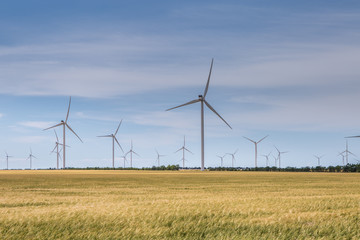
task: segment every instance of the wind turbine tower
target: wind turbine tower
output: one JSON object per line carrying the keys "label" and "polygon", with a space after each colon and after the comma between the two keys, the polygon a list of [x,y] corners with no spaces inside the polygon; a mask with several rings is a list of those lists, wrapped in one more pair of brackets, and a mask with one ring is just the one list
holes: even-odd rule
{"label": "wind turbine tower", "polygon": [[181,107],[199,102],[201,103],[201,171],[204,171],[204,153],[205,155],[204,148],[204,104],[221,119],[223,120],[225,124],[227,124],[230,129],[232,129],[230,125],[219,115],[216,111],[205,99],[208,91],[211,74],[213,65],[213,59],[212,59],[208,78],[206,86],[203,95],[199,95],[197,99],[191,101],[181,105],[165,110],[168,111]]}
{"label": "wind turbine tower", "polygon": [[112,167],[115,168],[115,142],[116,142],[122,151],[124,154],[124,152],[121,146],[116,137],[116,135],[121,125],[122,121],[122,119],[119,124],[117,129],[116,129],[115,133],[107,135],[99,136],[97,137],[111,137],[112,139]]}
{"label": "wind turbine tower", "polygon": [[71,98],[70,96],[69,103],[67,114],[65,121],[61,120],[62,121],[58,124],[48,128],[44,129],[45,130],[51,129],[59,126],[63,126],[63,169],[65,169],[66,155],[66,142],[65,133],[66,127],[76,136],[77,136],[80,141],[83,142],[81,139],[73,130],[68,124],[67,122],[68,120],[70,108],[71,102]]}
{"label": "wind turbine tower", "polygon": [[244,138],[248,140],[253,143],[254,143],[255,147],[255,168],[256,168],[258,167],[257,162],[257,144],[264,140],[264,139],[268,137],[268,135],[264,137],[258,141],[257,142],[251,139],[244,136]]}
{"label": "wind turbine tower", "polygon": [[175,152],[176,153],[181,150],[182,150],[182,159],[181,159],[183,163],[183,168],[185,168],[185,160],[186,162],[185,157],[185,151],[187,151],[192,154],[194,154],[184,146],[186,145],[185,139],[185,135],[184,137],[184,143],[182,147]]}

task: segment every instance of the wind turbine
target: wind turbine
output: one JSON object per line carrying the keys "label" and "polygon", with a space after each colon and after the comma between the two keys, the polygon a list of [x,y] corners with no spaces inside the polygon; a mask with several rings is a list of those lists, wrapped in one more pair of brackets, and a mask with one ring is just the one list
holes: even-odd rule
{"label": "wind turbine", "polygon": [[268,168],[269,164],[269,157],[271,153],[271,152],[267,155],[261,155],[264,156],[266,159],[266,165]]}
{"label": "wind turbine", "polygon": [[344,152],[346,151],[344,151],[338,154],[339,157],[341,154],[342,158],[343,165],[345,165],[344,158],[345,160],[345,157]]}
{"label": "wind turbine", "polygon": [[275,163],[275,167],[277,167],[277,162],[278,158],[274,156],[273,156]]}
{"label": "wind turbine", "polygon": [[125,158],[130,152],[130,166],[132,169],[132,157],[133,153],[138,156],[140,157],[140,155],[139,155],[134,151],[133,150],[133,143],[131,140],[131,149],[125,154]]}
{"label": "wind turbine", "polygon": [[32,154],[32,150],[30,147],[30,153],[27,159],[28,160],[30,160],[30,169],[32,169],[32,158],[36,158],[37,157]]}
{"label": "wind turbine", "polygon": [[320,156],[314,155],[314,157],[318,159],[318,166],[322,166],[320,164],[321,157],[322,159],[325,155]]}
{"label": "wind turbine", "polygon": [[127,161],[126,156],[127,155],[124,155],[119,158],[121,158],[125,161],[123,163],[124,165],[124,169],[125,167],[125,162]]}
{"label": "wind turbine", "polygon": [[181,159],[183,162],[183,168],[185,168],[185,160],[186,162],[185,157],[185,151],[187,151],[192,154],[193,154],[192,152],[185,147],[185,135],[184,137],[184,143],[182,147],[175,152],[176,153],[181,150],[182,150],[182,159]]}
{"label": "wind turbine", "polygon": [[155,149],[156,153],[157,153],[157,157],[158,167],[160,167],[160,158],[165,156],[167,155],[160,155],[158,151]]}
{"label": "wind turbine", "polygon": [[238,151],[238,148],[234,153],[227,153],[227,154],[232,156],[232,168],[234,168],[235,159],[235,155]]}
{"label": "wind turbine", "polygon": [[226,154],[222,156],[218,156],[217,154],[217,157],[221,159],[221,167],[223,167],[223,160],[226,155]]}
{"label": "wind turbine", "polygon": [[[57,169],[59,169],[59,158],[61,158],[60,151],[62,150],[59,150],[59,145],[62,146],[63,146],[63,144],[59,142],[59,140],[56,132],[54,129],[54,131],[56,138],[55,146],[53,150],[52,150],[50,154],[56,151],[57,157]],[[66,147],[69,147],[67,144]]]}
{"label": "wind turbine", "polygon": [[8,159],[14,156],[9,156],[7,152],[5,152],[6,154],[7,167],[7,171],[9,169],[8,164]]}
{"label": "wind turbine", "polygon": [[44,129],[45,130],[46,130],[60,126],[63,126],[63,169],[65,169],[66,156],[65,152],[66,146],[65,136],[65,132],[66,126],[72,133],[77,136],[80,141],[83,142],[81,139],[73,130],[67,123],[67,122],[69,115],[70,108],[71,102],[71,97],[70,97],[68,109],[67,114],[65,121],[61,120],[62,121],[58,124],[48,128]]}
{"label": "wind turbine", "polygon": [[115,159],[114,161],[115,157],[115,143],[114,145],[115,141],[116,141],[116,142],[122,151],[124,154],[124,152],[121,146],[116,137],[116,135],[121,125],[122,121],[122,119],[119,124],[117,129],[114,134],[107,135],[101,136],[97,136],[100,137],[111,137],[112,139],[112,164],[114,169],[115,167]]}
{"label": "wind turbine", "polygon": [[[348,140],[346,140],[346,150],[341,153],[345,153],[346,160],[346,164],[348,164],[348,158],[349,154],[354,155],[352,156],[356,156],[356,155],[349,151],[348,148]],[[351,137],[346,137],[349,138],[353,138],[358,137],[360,136],[355,136]]]}
{"label": "wind turbine", "polygon": [[280,152],[278,148],[275,146],[274,146],[278,152],[279,167],[280,169],[281,167],[281,154],[288,153],[288,151],[282,152]]}
{"label": "wind turbine", "polygon": [[244,136],[243,137],[251,142],[253,142],[255,146],[255,168],[257,168],[257,144],[264,140],[264,139],[268,137],[268,135],[264,137],[258,141],[257,142],[251,139]]}
{"label": "wind turbine", "polygon": [[230,129],[232,129],[230,125],[219,115],[216,111],[205,99],[208,91],[211,74],[213,65],[213,60],[215,59],[212,59],[208,78],[206,86],[203,95],[199,95],[197,99],[191,101],[181,105],[165,110],[168,111],[181,107],[199,102],[201,103],[201,171],[204,171],[204,153],[205,155],[204,148],[204,104],[221,119],[223,120],[225,124],[227,124]]}

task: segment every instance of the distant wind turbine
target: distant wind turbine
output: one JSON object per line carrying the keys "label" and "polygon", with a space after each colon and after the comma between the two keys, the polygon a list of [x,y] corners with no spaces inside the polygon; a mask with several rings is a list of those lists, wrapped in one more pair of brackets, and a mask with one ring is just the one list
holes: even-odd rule
{"label": "distant wind turbine", "polygon": [[63,167],[65,170],[66,155],[66,151],[65,131],[66,127],[76,136],[77,136],[80,141],[83,142],[80,137],[76,134],[68,124],[67,122],[69,115],[70,108],[71,102],[71,98],[70,96],[69,103],[67,114],[65,121],[61,120],[62,121],[58,124],[48,128],[47,128],[43,130],[46,130],[60,126],[63,126]]}
{"label": "distant wind turbine", "polygon": [[281,168],[281,154],[289,153],[287,152],[289,151],[281,152],[280,151],[276,146],[274,146],[278,152],[278,158],[279,164],[279,168]]}
{"label": "distant wind turbine", "polygon": [[278,157],[273,156],[275,164],[275,167],[277,167],[277,163]]}
{"label": "distant wind turbine", "polygon": [[[356,156],[356,155],[349,151],[348,148],[348,140],[346,140],[346,147],[345,151],[341,152],[344,153],[345,153],[346,164],[348,164],[348,158],[349,154],[354,155],[352,156]],[[358,137],[360,136],[355,136],[351,137],[346,137],[349,138],[353,138]]]}
{"label": "distant wind turbine", "polygon": [[119,157],[123,159],[123,164],[125,169],[125,162],[127,161],[126,156],[127,155],[122,155],[124,156]]}
{"label": "distant wind turbine", "polygon": [[185,168],[185,160],[186,162],[185,157],[185,151],[187,151],[192,154],[194,154],[184,146],[186,145],[185,139],[185,135],[184,138],[184,143],[182,147],[175,152],[176,153],[180,151],[181,149],[182,151],[182,159],[181,159],[183,163],[183,168]]}
{"label": "distant wind turbine", "polygon": [[157,154],[157,159],[158,167],[160,167],[160,158],[165,156],[167,155],[160,155],[158,151],[155,149],[155,150]]}
{"label": "distant wind turbine", "polygon": [[257,144],[264,140],[264,139],[268,137],[268,135],[264,137],[258,141],[257,142],[251,139],[244,136],[243,137],[251,142],[253,142],[255,146],[255,167],[256,169],[258,165],[257,164]]}
{"label": "distant wind turbine", "polygon": [[321,157],[322,159],[325,155],[320,156],[314,155],[314,157],[318,159],[318,166],[322,166],[320,164]]}
{"label": "distant wind turbine", "polygon": [[271,152],[267,155],[261,155],[264,156],[266,159],[266,165],[268,168],[269,164],[269,157],[271,153]]}
{"label": "distant wind turbine", "polygon": [[226,155],[226,154],[222,156],[217,155],[217,157],[221,159],[221,167],[223,167],[223,160]]}
{"label": "distant wind turbine", "polygon": [[30,147],[30,153],[27,159],[28,160],[30,160],[30,169],[32,169],[32,158],[36,158],[37,157],[32,154],[32,150]]}
{"label": "distant wind turbine", "polygon": [[134,154],[140,157],[141,156],[134,151],[133,150],[133,143],[131,140],[131,149],[125,154],[125,158],[130,152],[130,166],[132,169],[132,155]]}
{"label": "distant wind turbine", "polygon": [[[62,150],[59,150],[59,145],[62,146],[63,146],[63,144],[59,142],[59,140],[56,132],[54,129],[54,131],[56,138],[55,146],[53,150],[52,150],[50,154],[56,151],[57,157],[57,169],[59,169],[59,158],[61,158],[60,151]],[[67,144],[66,147],[69,147]]]}
{"label": "distant wind turbine", "polygon": [[238,149],[233,153],[227,153],[227,154],[232,156],[232,168],[234,168],[235,160],[235,155],[238,151]]}
{"label": "distant wind turbine", "polygon": [[114,134],[107,135],[101,136],[97,136],[100,137],[111,137],[112,139],[112,165],[114,169],[115,167],[115,140],[116,142],[122,151],[124,154],[124,152],[121,146],[116,137],[116,135],[121,125],[122,121],[123,120],[121,120]]}
{"label": "distant wind turbine", "polygon": [[345,157],[344,153],[345,151],[342,152],[337,155],[340,156],[341,154],[342,158],[342,162],[344,166],[345,164]]}
{"label": "distant wind turbine", "polygon": [[201,103],[201,171],[204,171],[204,145],[204,104],[221,119],[225,122],[224,123],[228,125],[228,127],[232,129],[230,125],[219,115],[216,111],[205,99],[208,91],[211,74],[213,65],[213,59],[212,58],[209,74],[207,83],[205,89],[204,94],[198,96],[198,99],[193,100],[184,104],[168,109],[165,111],[169,111],[173,109],[181,107],[199,102]]}
{"label": "distant wind turbine", "polygon": [[7,168],[8,171],[9,167],[8,159],[13,157],[14,156],[9,156],[7,152],[5,152],[6,154]]}

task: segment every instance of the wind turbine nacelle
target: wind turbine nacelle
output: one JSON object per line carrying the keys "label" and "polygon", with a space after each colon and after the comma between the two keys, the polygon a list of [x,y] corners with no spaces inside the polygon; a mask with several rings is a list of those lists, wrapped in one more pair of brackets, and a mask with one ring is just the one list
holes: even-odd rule
{"label": "wind turbine nacelle", "polygon": [[198,95],[199,99],[202,99],[204,97],[202,95]]}

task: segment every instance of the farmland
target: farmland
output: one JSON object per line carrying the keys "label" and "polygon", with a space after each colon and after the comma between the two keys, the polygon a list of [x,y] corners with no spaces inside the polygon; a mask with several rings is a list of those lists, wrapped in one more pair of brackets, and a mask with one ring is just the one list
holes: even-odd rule
{"label": "farmland", "polygon": [[36,171],[0,171],[0,239],[262,239],[360,239],[360,173],[298,173],[252,172],[144,171],[90,171],[67,170],[63,171],[40,170]]}

